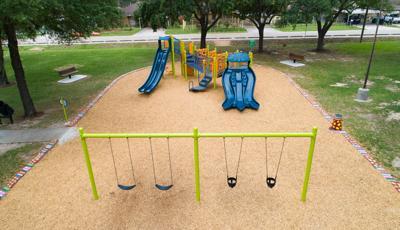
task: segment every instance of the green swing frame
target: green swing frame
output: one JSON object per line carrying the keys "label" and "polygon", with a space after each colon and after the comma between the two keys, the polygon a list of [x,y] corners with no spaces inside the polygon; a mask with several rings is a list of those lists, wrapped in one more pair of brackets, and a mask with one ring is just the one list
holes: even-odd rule
{"label": "green swing frame", "polygon": [[85,133],[83,128],[79,128],[80,136],[85,160],[87,168],[93,196],[94,200],[99,200],[99,195],[97,189],[87,144],[86,139],[118,138],[192,138],[193,140],[194,161],[195,181],[196,201],[200,202],[201,195],[200,188],[200,173],[199,150],[199,138],[235,138],[233,137],[241,138],[269,138],[273,137],[280,138],[310,138],[310,142],[303,185],[301,195],[301,201],[305,202],[307,198],[307,194],[311,171],[313,157],[317,135],[317,129],[315,126],[311,132],[287,133],[199,133],[198,129],[194,128],[192,133]]}

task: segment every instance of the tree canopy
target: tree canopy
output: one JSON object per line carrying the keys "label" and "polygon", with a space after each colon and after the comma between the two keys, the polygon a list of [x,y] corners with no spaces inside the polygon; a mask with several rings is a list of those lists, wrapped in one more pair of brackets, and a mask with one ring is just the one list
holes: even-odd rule
{"label": "tree canopy", "polygon": [[136,18],[140,17],[145,24],[150,24],[153,29],[161,27],[166,27],[166,18],[168,17],[171,21],[172,24],[177,20],[179,16],[184,16],[187,21],[193,16],[197,20],[200,25],[201,35],[201,46],[203,49],[206,45],[206,39],[207,33],[218,21],[223,15],[227,15],[232,13],[233,1],[225,0],[179,0],[175,1],[171,0],[146,0],[141,2],[141,4],[135,16]]}
{"label": "tree canopy", "polygon": [[289,9],[285,15],[285,19],[291,23],[295,24],[299,22],[299,20],[305,20],[306,22],[312,18],[314,18],[317,24],[318,36],[318,40],[316,50],[320,51],[324,49],[324,39],[327,32],[336,21],[340,14],[347,10],[355,7],[357,2],[356,0],[292,0]]}
{"label": "tree canopy", "polygon": [[91,32],[99,28],[106,28],[118,24],[120,21],[121,15],[118,6],[118,1],[112,0],[9,0],[2,0],[0,3],[0,27],[2,28],[7,39],[12,64],[18,88],[26,116],[34,116],[36,112],[25,78],[25,74],[18,48],[17,33],[30,38],[34,38],[40,33],[46,33],[62,41],[70,41],[80,36],[89,36]]}
{"label": "tree canopy", "polygon": [[286,9],[289,3],[289,0],[236,0],[234,9],[237,15],[242,19],[247,19],[251,21],[255,25],[259,32],[259,52],[263,52],[263,48],[264,30],[266,24],[270,24],[273,18],[278,15],[282,14]]}

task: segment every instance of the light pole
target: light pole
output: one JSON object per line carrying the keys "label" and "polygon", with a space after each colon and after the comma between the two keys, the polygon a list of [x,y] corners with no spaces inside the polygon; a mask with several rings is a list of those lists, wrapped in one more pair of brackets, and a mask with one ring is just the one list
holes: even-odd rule
{"label": "light pole", "polygon": [[363,102],[367,102],[368,100],[368,94],[369,90],[367,87],[368,80],[371,66],[372,60],[374,55],[377,37],[380,21],[382,10],[382,0],[381,1],[381,5],[378,18],[377,21],[376,31],[375,32],[373,44],[370,56],[366,74],[365,77],[363,87],[358,89],[357,98],[356,96],[356,101]]}

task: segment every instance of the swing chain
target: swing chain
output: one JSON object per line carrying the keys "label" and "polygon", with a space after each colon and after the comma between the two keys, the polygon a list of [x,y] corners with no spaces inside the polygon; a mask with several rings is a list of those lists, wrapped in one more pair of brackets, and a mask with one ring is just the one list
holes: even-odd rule
{"label": "swing chain", "polygon": [[117,184],[119,184],[119,182],[117,170],[114,156],[114,152],[113,150],[111,138],[110,137],[108,138],[109,142],[110,149],[111,151],[112,159],[114,167],[115,174],[116,176]]}
{"label": "swing chain", "polygon": [[278,173],[281,161],[281,160],[283,153],[285,142],[286,141],[286,137],[284,137],[282,143],[282,145],[279,159],[275,175],[275,180],[276,180]]}
{"label": "swing chain", "polygon": [[129,152],[130,163],[131,165],[132,174],[134,182],[134,184],[136,184],[136,180],[134,172],[134,168],[133,163],[131,151],[129,139],[130,138],[126,137],[127,144]]}
{"label": "swing chain", "polygon": [[153,173],[154,179],[154,183],[157,184],[157,180],[156,175],[155,166],[153,152],[152,143],[152,139],[150,136],[149,139],[150,149],[152,161],[153,167]]}
{"label": "swing chain", "polygon": [[169,158],[169,162],[170,170],[171,184],[174,184],[173,180],[172,165],[171,159],[170,144],[170,140],[168,136],[167,139],[168,150]]}

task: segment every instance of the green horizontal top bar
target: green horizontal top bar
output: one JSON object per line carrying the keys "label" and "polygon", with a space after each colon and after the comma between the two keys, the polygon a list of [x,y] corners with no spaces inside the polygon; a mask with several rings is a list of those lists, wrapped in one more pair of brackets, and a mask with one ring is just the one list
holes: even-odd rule
{"label": "green horizontal top bar", "polygon": [[193,133],[85,133],[81,136],[84,138],[191,138],[193,137]]}
{"label": "green horizontal top bar", "polygon": [[[82,137],[85,138],[194,138],[193,133],[83,133]],[[308,137],[314,137],[313,133],[199,133],[198,137],[203,138],[211,138],[234,137],[297,137],[301,138]]]}
{"label": "green horizontal top bar", "polygon": [[199,137],[209,138],[218,137],[313,137],[313,133],[199,133]]}

